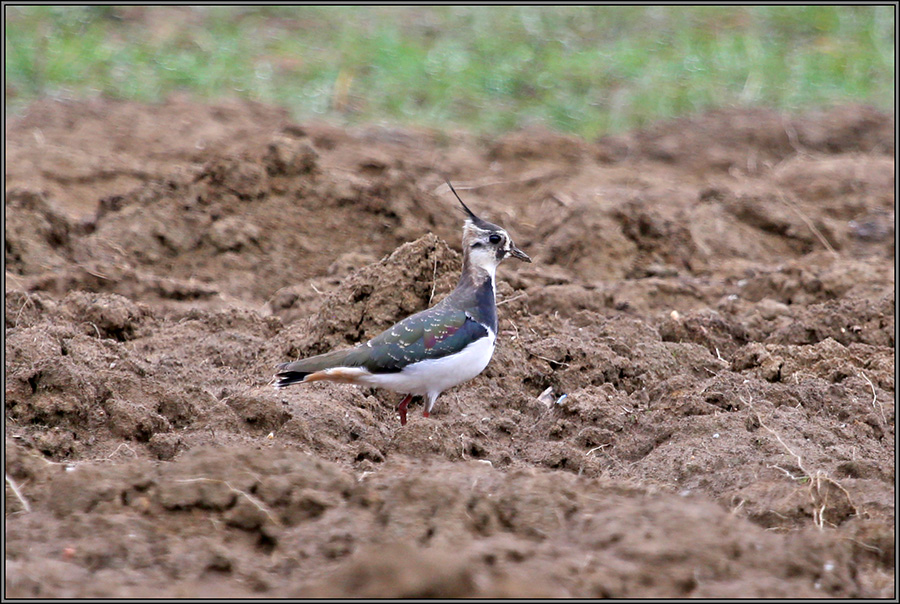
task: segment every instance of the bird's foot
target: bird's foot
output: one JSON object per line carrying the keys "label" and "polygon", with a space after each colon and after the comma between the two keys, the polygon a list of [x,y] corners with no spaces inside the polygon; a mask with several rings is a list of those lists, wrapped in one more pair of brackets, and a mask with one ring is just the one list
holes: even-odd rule
{"label": "bird's foot", "polygon": [[427,418],[431,415],[430,414],[428,410],[423,410],[423,417]]}
{"label": "bird's foot", "polygon": [[413,397],[413,394],[408,394],[401,401],[396,408],[400,415],[401,427],[407,423],[407,414],[408,406]]}

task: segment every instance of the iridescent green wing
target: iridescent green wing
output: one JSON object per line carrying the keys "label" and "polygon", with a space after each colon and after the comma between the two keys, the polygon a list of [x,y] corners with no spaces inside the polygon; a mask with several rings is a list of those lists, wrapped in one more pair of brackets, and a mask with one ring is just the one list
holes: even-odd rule
{"label": "iridescent green wing", "polygon": [[351,352],[346,359],[344,364],[350,366],[362,366],[374,373],[387,373],[401,371],[405,366],[424,360],[441,358],[459,352],[471,343],[488,335],[488,330],[463,311],[444,308],[433,308],[410,316]]}

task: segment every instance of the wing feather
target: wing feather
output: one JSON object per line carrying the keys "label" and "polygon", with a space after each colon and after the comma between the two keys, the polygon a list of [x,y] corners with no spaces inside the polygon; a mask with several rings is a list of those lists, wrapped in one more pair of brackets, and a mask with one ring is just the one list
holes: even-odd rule
{"label": "wing feather", "polygon": [[391,328],[374,337],[366,344],[351,351],[344,360],[344,366],[361,366],[374,373],[387,373],[401,371],[405,366],[423,360],[441,358],[460,351],[474,341],[488,335],[488,330],[462,310],[452,311],[447,309],[432,308],[410,316]]}

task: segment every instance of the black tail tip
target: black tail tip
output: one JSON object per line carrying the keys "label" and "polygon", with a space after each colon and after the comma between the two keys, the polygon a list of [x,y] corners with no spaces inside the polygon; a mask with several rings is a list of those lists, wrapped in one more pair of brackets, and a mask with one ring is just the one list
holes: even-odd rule
{"label": "black tail tip", "polygon": [[310,372],[284,371],[277,373],[274,377],[274,388],[282,388],[293,384],[302,382],[309,373]]}

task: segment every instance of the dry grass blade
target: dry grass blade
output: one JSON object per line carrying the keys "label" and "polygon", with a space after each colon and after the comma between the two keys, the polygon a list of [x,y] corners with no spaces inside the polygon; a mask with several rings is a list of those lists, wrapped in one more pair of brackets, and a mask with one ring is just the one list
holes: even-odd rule
{"label": "dry grass blade", "polygon": [[859,374],[869,385],[871,389],[873,395],[872,404],[873,408],[879,408],[881,413],[882,419],[885,424],[887,423],[883,405],[877,401],[877,396],[874,384],[864,373],[860,372]]}
{"label": "dry grass blade", "polygon": [[[760,426],[773,435],[785,450],[797,460],[797,464],[804,476],[798,477],[793,475],[785,469],[778,466],[768,466],[781,471],[794,480],[810,479],[809,493],[813,506],[813,520],[817,527],[822,530],[826,521],[825,514],[827,508],[846,509],[850,515],[856,515],[858,511],[846,489],[828,476],[823,470],[817,470],[813,475],[805,468],[802,458],[790,448],[776,431],[766,425],[758,414],[756,416]],[[837,501],[835,497],[843,498],[843,502]]]}
{"label": "dry grass blade", "polygon": [[506,299],[496,303],[497,307],[502,305],[516,300],[528,295],[527,292],[526,292],[515,296],[511,298]]}
{"label": "dry grass blade", "polygon": [[198,478],[184,479],[180,479],[176,481],[181,483],[204,482],[217,483],[225,485],[231,491],[245,498],[253,505],[267,516],[272,523],[277,526],[281,526],[281,524],[271,511],[266,507],[264,503],[252,495],[246,492],[232,486],[228,481],[203,477]]}
{"label": "dry grass blade", "polygon": [[539,355],[529,351],[525,351],[530,355],[545,361],[551,364],[551,366],[555,364],[556,365],[565,366],[567,367],[571,365],[567,362],[555,360]]}
{"label": "dry grass blade", "polygon": [[817,227],[813,223],[811,219],[797,207],[797,205],[786,197],[781,190],[776,190],[779,200],[794,211],[823,245],[833,256],[837,257],[838,255],[835,249],[828,241]]}
{"label": "dry grass blade", "polygon": [[18,485],[10,475],[6,474],[5,476],[6,482],[15,495],[22,505],[25,512],[30,514],[31,510],[31,506],[22,494]]}
{"label": "dry grass blade", "polygon": [[[464,183],[454,185],[457,190],[475,190],[487,187],[514,184],[522,184],[533,185],[543,181],[550,180],[562,177],[566,175],[566,171],[556,169],[550,170],[540,170],[527,173],[520,177],[516,178],[500,180],[489,180],[474,184]],[[445,183],[434,189],[435,193],[442,193],[445,191],[449,191],[449,187]]]}

